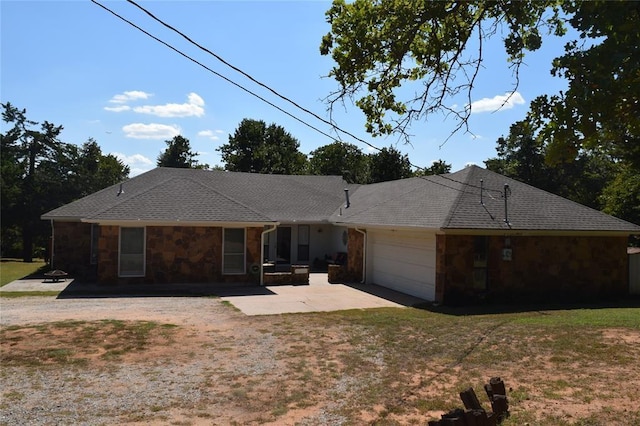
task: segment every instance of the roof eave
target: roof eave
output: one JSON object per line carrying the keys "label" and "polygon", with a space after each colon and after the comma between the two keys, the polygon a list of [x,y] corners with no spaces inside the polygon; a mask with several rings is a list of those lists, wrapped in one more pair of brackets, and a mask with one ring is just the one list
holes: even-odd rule
{"label": "roof eave", "polygon": [[88,223],[94,223],[103,226],[121,226],[125,227],[156,226],[180,226],[203,227],[262,227],[266,225],[279,225],[280,223],[276,221],[193,221],[171,220],[111,220],[89,219],[85,219],[81,222]]}

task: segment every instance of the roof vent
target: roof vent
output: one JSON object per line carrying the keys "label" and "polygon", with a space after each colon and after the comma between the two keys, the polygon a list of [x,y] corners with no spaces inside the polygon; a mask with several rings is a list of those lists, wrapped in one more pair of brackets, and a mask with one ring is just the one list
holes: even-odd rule
{"label": "roof vent", "polygon": [[121,183],[120,182],[119,192],[118,190],[117,196],[119,196],[125,192],[123,188],[123,184]]}
{"label": "roof vent", "polygon": [[344,191],[345,191],[345,195],[346,203],[345,208],[349,208],[350,206],[349,191],[350,190],[345,188]]}
{"label": "roof vent", "polygon": [[505,217],[504,221],[509,228],[511,228],[511,225],[508,219],[508,203],[507,205],[508,198],[511,194],[511,192],[510,188],[508,184],[504,184],[504,203]]}

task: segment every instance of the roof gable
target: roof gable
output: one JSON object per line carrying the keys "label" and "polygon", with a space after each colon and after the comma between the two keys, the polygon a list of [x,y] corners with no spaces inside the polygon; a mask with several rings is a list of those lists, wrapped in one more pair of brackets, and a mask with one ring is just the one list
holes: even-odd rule
{"label": "roof gable", "polygon": [[344,180],[337,176],[302,176],[272,175],[189,169],[157,168],[132,178],[122,184],[123,193],[117,184],[44,214],[42,219],[113,221],[125,221],[134,220],[164,222],[188,221],[195,222],[249,222],[326,221],[343,197]]}

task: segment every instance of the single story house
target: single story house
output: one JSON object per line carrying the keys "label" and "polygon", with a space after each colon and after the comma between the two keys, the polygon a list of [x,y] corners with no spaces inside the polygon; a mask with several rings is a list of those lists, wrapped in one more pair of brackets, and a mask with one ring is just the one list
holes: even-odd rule
{"label": "single story house", "polygon": [[209,283],[213,285],[262,285],[265,269],[286,270],[293,265],[322,266],[326,260],[345,259],[341,276],[348,281],[374,283],[429,300],[450,303],[481,298],[524,300],[536,298],[621,296],[628,293],[627,241],[630,234],[640,234],[640,227],[482,168],[471,166],[455,173],[413,178],[368,185],[349,185],[337,176],[302,176],[268,175],[207,170],[158,168],[44,214],[42,219],[51,221],[53,237],[52,258],[56,269],[90,275],[104,284],[155,283]]}

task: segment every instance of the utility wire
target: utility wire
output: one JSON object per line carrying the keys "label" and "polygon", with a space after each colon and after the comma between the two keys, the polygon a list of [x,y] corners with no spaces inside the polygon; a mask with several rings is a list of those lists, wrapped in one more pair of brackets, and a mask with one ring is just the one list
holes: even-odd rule
{"label": "utility wire", "polygon": [[[132,0],[127,0],[127,2],[135,6],[146,14],[151,18],[165,27],[178,34],[190,43],[218,60],[235,71],[241,74],[253,82],[264,88],[283,100],[326,124],[330,126],[335,130],[347,135],[360,142],[365,144],[371,148],[381,152],[380,148],[339,127],[334,123],[322,117],[310,110],[303,107],[288,97],[281,94],[266,84],[263,83],[241,69],[233,65],[209,49],[196,42],[179,30],[167,23],[157,17],[152,13]],[[412,166],[422,169],[423,168],[412,164]]]}
{"label": "utility wire", "polygon": [[[299,109],[330,126],[334,129],[345,134],[377,151],[382,151],[380,148],[339,127],[334,123],[301,106],[289,98],[279,93],[270,87],[254,78],[239,68],[231,64],[210,50],[195,42],[182,32],[161,20],[144,8],[132,0],[127,0],[127,2],[137,7],[158,23],[175,32],[189,42],[255,83],[271,92],[278,97],[290,103]],[[242,90],[271,106],[290,117],[310,128],[336,142],[336,138],[308,123],[303,120],[236,82],[212,69],[166,42],[160,39],[124,17],[95,0],[90,1],[141,32],[187,59]],[[502,191],[493,189],[479,187],[479,186],[455,180],[444,175],[436,175],[443,178],[464,186],[468,186],[473,188],[496,192],[502,195]],[[466,191],[436,182],[429,179],[423,179],[432,183],[456,190],[460,192],[467,193]],[[409,161],[409,164],[419,170],[426,170],[426,168],[414,164]]]}
{"label": "utility wire", "polygon": [[[246,72],[230,63],[220,56],[206,47],[195,41],[184,33],[156,16],[151,12],[137,3],[133,0],[127,0],[127,2],[133,5],[163,26],[179,35],[191,44],[212,56],[219,61],[230,68],[239,73],[253,82],[271,92],[276,96],[333,128],[334,130],[345,134],[377,151],[382,151],[380,148],[365,140],[338,126],[333,122],[322,117],[310,110],[300,105],[288,97],[280,93],[266,84],[258,80]],[[465,185],[480,189],[478,185],[473,185],[447,178],[459,184]],[[426,167],[422,167],[414,164],[409,161],[409,164],[419,170],[426,170]],[[486,190],[501,193],[501,190],[485,189]]]}
{"label": "utility wire", "polygon": [[108,8],[95,0],[91,0],[91,2],[112,14],[145,34],[160,43],[182,56],[235,86],[257,98],[299,122],[327,137],[335,141],[334,137],[310,124],[301,119],[246,88],[232,80],[210,68],[188,55],[179,50],[166,42],[151,34],[134,23]]}

